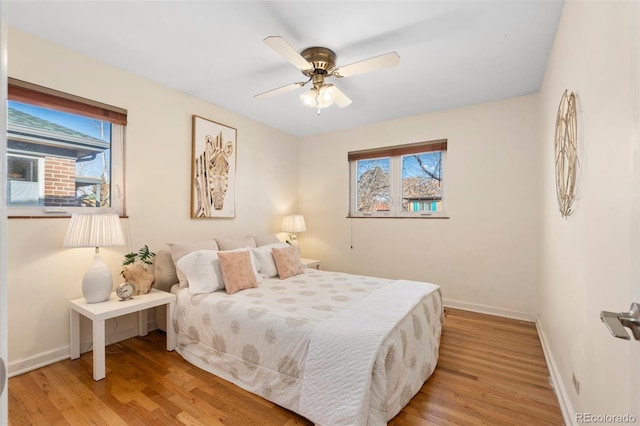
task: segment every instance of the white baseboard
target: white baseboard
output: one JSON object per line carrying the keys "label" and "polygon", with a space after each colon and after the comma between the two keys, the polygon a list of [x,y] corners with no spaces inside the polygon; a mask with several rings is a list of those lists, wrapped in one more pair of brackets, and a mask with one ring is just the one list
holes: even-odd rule
{"label": "white baseboard", "polygon": [[[8,377],[10,378],[60,361],[70,357],[70,346],[68,345],[40,353],[33,356],[9,363],[8,366]],[[106,345],[122,341],[138,335],[138,327],[132,327],[130,328],[106,335]],[[91,350],[92,346],[92,340],[88,339],[80,342],[81,354]],[[151,319],[148,323],[148,332],[157,329],[156,319]]]}
{"label": "white baseboard", "polygon": [[41,353],[28,358],[8,363],[7,369],[9,378],[57,362],[70,357],[70,350],[69,346],[62,347]]}
{"label": "white baseboard", "polygon": [[554,387],[559,403],[563,418],[566,426],[574,426],[575,413],[567,393],[567,388],[564,383],[560,374],[548,341],[542,327],[539,318],[536,322],[536,326],[550,374],[553,387]]}
{"label": "white baseboard", "polygon": [[444,298],[443,301],[445,307],[493,315],[530,322],[536,322],[538,318],[536,314],[512,310],[508,309],[485,305],[448,299]]}

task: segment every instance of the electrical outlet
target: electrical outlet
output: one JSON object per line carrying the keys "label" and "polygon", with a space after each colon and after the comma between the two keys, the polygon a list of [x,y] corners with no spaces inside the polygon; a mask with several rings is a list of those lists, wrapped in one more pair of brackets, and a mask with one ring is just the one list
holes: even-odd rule
{"label": "electrical outlet", "polygon": [[572,380],[574,388],[577,394],[579,395],[580,391],[580,383],[576,376],[575,372],[572,372]]}

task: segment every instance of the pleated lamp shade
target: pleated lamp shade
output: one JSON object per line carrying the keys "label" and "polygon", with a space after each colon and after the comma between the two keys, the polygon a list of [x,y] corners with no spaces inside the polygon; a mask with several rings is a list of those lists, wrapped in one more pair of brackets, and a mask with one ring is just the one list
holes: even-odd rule
{"label": "pleated lamp shade", "polygon": [[71,218],[63,244],[64,247],[99,247],[122,246],[126,245],[120,222],[120,217],[116,214],[90,214],[74,213]]}
{"label": "pleated lamp shade", "polygon": [[285,232],[291,233],[306,232],[306,227],[303,215],[299,214],[294,215],[289,215],[284,217],[282,230]]}
{"label": "pleated lamp shade", "polygon": [[88,303],[98,303],[108,300],[112,291],[113,283],[112,274],[102,259],[99,251],[99,247],[122,246],[126,245],[118,214],[90,214],[74,213],[69,223],[63,245],[65,247],[94,247],[95,251],[93,261],[84,275],[82,282],[82,292],[85,299]]}

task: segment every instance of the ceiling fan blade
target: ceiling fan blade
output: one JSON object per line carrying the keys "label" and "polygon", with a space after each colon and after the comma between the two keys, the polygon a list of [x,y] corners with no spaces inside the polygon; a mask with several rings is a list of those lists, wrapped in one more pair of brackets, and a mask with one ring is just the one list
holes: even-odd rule
{"label": "ceiling fan blade", "polygon": [[304,86],[305,82],[296,82],[283,86],[258,94],[254,95],[254,98],[262,98],[287,92]]}
{"label": "ceiling fan blade", "polygon": [[348,97],[339,89],[335,86],[333,86],[333,90],[334,102],[339,108],[343,108],[351,104],[352,100]]}
{"label": "ceiling fan blade", "polygon": [[385,68],[396,66],[400,63],[400,57],[396,51],[381,55],[357,62],[336,69],[333,74],[339,77],[347,77],[372,71]]}
{"label": "ceiling fan blade", "polygon": [[283,38],[279,36],[268,36],[263,41],[277,53],[279,54],[299,69],[304,70],[312,69],[314,67],[303,57]]}

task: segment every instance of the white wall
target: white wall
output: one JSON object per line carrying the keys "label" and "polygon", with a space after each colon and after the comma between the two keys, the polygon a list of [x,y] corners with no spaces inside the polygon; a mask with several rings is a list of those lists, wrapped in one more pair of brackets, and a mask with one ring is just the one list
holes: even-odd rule
{"label": "white wall", "polygon": [[[131,247],[103,249],[103,256],[114,274],[114,283],[120,283],[119,271],[123,253],[147,244],[154,250],[165,248],[165,242],[192,241],[219,236],[231,236],[277,232],[284,214],[296,212],[298,206],[297,191],[297,139],[200,100],[122,71],[10,27],[8,50],[9,76],[127,109],[129,123],[127,127],[126,152],[127,219],[122,222],[131,230]],[[68,219],[8,219],[9,357],[13,372],[34,363],[34,357],[41,356],[43,361],[68,354],[69,334],[68,300],[81,296],[81,279],[93,256],[90,249],[65,249],[61,247]],[[189,218],[190,200],[191,117],[193,113],[238,129],[236,208],[236,219],[194,220]],[[116,327],[111,322],[107,327],[107,337]],[[119,330],[127,329],[129,323],[120,321]]]}
{"label": "white wall", "polygon": [[[540,152],[538,146],[537,97],[533,95],[454,110],[412,117],[303,139],[300,149],[300,201],[309,231],[299,236],[303,255],[321,259],[323,268],[378,276],[430,281],[441,285],[444,298],[471,309],[484,309],[482,305],[493,307],[493,311],[513,315],[536,313],[539,257],[539,174]],[[447,194],[447,212],[450,219],[405,219],[373,218],[347,219],[349,191],[347,152],[354,150],[432,140],[448,139],[447,161],[444,177]]]}
{"label": "white wall", "polygon": [[[614,339],[599,319],[600,310],[623,311],[640,293],[638,270],[638,180],[638,161],[640,114],[639,101],[640,7],[638,2],[582,2],[570,1],[565,4],[540,96],[542,136],[540,142],[542,153],[542,270],[540,282],[540,326],[554,358],[554,366],[562,383],[569,411],[615,415],[635,412],[640,420],[638,400],[632,400],[633,379],[638,380],[638,357],[632,358],[633,350],[640,342]],[[563,220],[558,211],[555,191],[553,142],[556,114],[561,94],[566,88],[577,94],[579,170],[574,214]],[[572,371],[581,383],[579,396],[572,388]]]}

